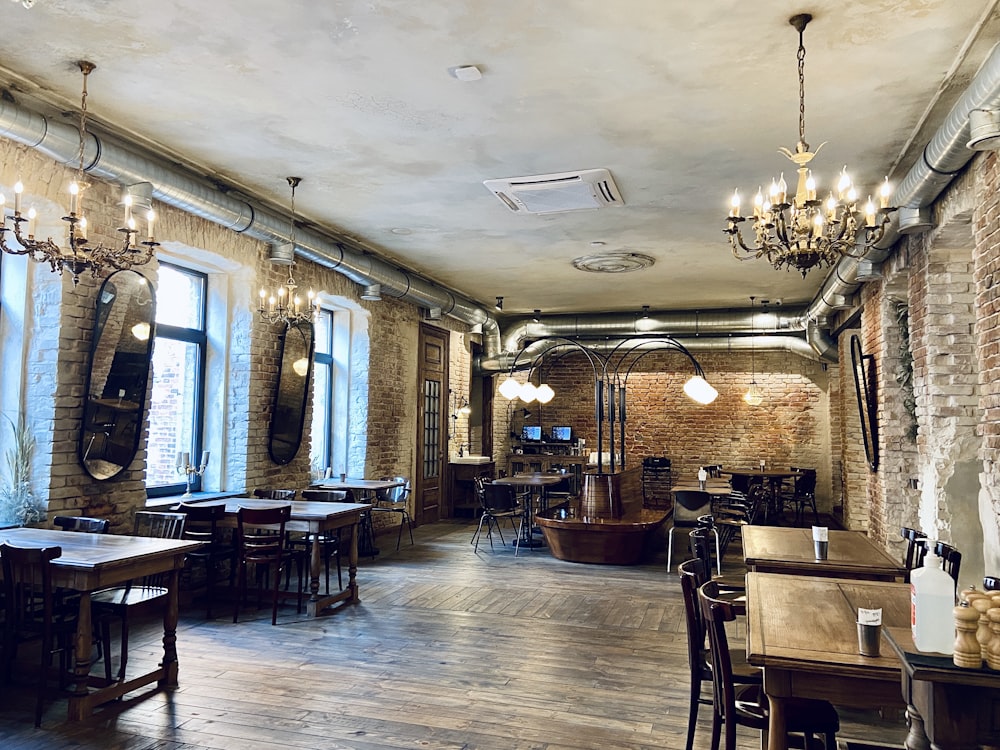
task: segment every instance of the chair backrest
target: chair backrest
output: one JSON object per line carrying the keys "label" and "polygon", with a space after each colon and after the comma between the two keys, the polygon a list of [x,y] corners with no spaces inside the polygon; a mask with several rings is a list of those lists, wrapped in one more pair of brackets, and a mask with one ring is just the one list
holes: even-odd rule
{"label": "chair backrest", "polygon": [[715,464],[713,465],[705,465],[700,468],[704,469],[708,473],[709,477],[714,478],[721,478],[722,464]]}
{"label": "chair backrest", "polygon": [[735,691],[732,666],[725,623],[736,620],[736,613],[732,604],[719,597],[719,588],[716,582],[708,581],[699,588],[699,600],[704,625],[707,633],[712,662],[714,703],[716,712],[725,718],[727,735],[734,732],[735,716]]}
{"label": "chair backrest", "polygon": [[406,478],[399,475],[394,477],[383,477],[384,480],[402,482],[403,484],[397,486],[376,491],[376,496],[381,503],[390,504],[400,504],[405,503],[410,491],[410,481]]}
{"label": "chair backrest", "polygon": [[134,535],[154,538],[175,539],[182,539],[187,515],[181,512],[160,512],[136,511],[134,522]]}
{"label": "chair backrest", "polygon": [[56,516],[53,520],[53,524],[57,527],[65,531],[79,532],[84,533],[108,533],[110,526],[110,520],[91,517],[79,516]]}
{"label": "chair backrest", "polygon": [[260,562],[264,563],[280,561],[284,551],[285,537],[285,526],[291,515],[291,505],[282,505],[269,508],[253,508],[239,507],[237,513],[237,535],[240,554],[246,562]]}
{"label": "chair backrest", "polygon": [[62,547],[24,548],[2,543],[0,547],[0,565],[2,565],[5,615],[5,627],[11,632],[16,632],[29,620],[36,627],[51,627],[53,620],[53,607],[51,571],[51,561],[61,556]]}
{"label": "chair backrest", "polygon": [[815,493],[817,478],[816,470],[812,469],[800,469],[799,474],[795,477],[794,494],[799,497],[813,496]]}
{"label": "chair backrest", "polygon": [[483,507],[484,511],[497,513],[511,511],[517,508],[517,503],[516,490],[512,485],[487,483],[483,485]]}
{"label": "chair backrest", "polygon": [[901,527],[900,533],[906,544],[904,559],[904,566],[907,570],[911,570],[919,565],[922,560],[924,545],[916,543],[918,539],[926,538],[926,534],[918,530],[907,527]]}
{"label": "chair backrest", "polygon": [[[934,552],[942,561],[942,569],[952,577],[957,587],[962,558],[962,554],[954,547],[938,540],[934,545]],[[923,566],[927,551],[927,544],[915,542],[916,550],[914,556],[914,564],[912,569]]]}
{"label": "chair backrest", "polygon": [[257,498],[287,501],[289,502],[294,500],[296,496],[296,490],[292,489],[267,489],[257,488],[253,490],[253,496]]}
{"label": "chair backrest", "polygon": [[196,503],[181,503],[177,508],[177,512],[185,514],[186,520],[183,531],[183,538],[192,541],[198,541],[208,545],[216,544],[219,540],[218,531],[218,523],[225,518],[225,505],[221,503],[208,504]]}
{"label": "chair backrest", "polygon": [[682,590],[682,597],[684,602],[687,632],[688,657],[692,680],[701,678],[703,659],[702,653],[705,647],[706,633],[698,596],[698,588],[707,581],[702,561],[696,558],[681,562],[677,568]]}
{"label": "chair backrest", "polygon": [[309,489],[301,491],[302,500],[320,502],[341,502],[350,503],[354,502],[354,497],[353,493],[350,489],[344,490],[318,490]]}
{"label": "chair backrest", "polygon": [[705,580],[710,579],[710,573],[713,569],[712,548],[710,527],[705,526],[701,526],[692,529],[689,535],[689,541],[692,554],[694,558],[700,561],[706,573]]}
{"label": "chair backrest", "polygon": [[707,492],[696,490],[679,490],[674,493],[675,504],[673,511],[673,522],[675,526],[695,526],[699,517],[711,511],[711,495]]}
{"label": "chair backrest", "polygon": [[987,591],[996,591],[1000,590],[1000,577],[994,576],[985,576],[983,580],[983,588]]}

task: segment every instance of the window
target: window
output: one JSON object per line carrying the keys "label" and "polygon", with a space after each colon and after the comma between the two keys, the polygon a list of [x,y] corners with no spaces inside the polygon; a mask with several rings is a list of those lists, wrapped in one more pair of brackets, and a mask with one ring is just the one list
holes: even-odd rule
{"label": "window", "polygon": [[[180,453],[188,453],[192,464],[198,464],[203,445],[203,416],[205,388],[207,275],[162,262],[159,267],[155,334],[152,359],[153,375],[150,405],[146,484],[148,496],[159,496],[176,493],[186,488],[186,476],[178,467]],[[192,489],[200,489],[200,477],[195,475],[192,479]]]}
{"label": "window", "polygon": [[311,432],[310,460],[313,476],[318,476],[328,468],[336,474],[348,471],[348,408],[349,362],[351,314],[348,310],[334,310],[321,308],[314,322],[315,338],[313,381],[314,390]]}

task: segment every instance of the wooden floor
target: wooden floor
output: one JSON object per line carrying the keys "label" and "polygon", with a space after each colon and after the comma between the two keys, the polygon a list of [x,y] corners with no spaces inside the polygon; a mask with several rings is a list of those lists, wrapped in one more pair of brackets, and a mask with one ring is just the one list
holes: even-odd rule
{"label": "wooden floor", "polygon": [[[416,529],[416,545],[394,552],[395,535],[378,539],[384,554],[361,562],[358,573],[362,603],[315,621],[295,614],[294,607],[280,609],[277,628],[270,625],[270,611],[243,610],[240,623],[232,625],[228,605],[220,605],[217,620],[205,621],[201,603],[185,608],[178,634],[180,688],[105,706],[91,721],[75,724],[65,721],[65,701],[48,703],[41,730],[31,726],[31,688],[5,689],[0,700],[0,746],[6,750],[89,748],[143,750],[322,748],[453,750],[638,750],[684,747],[688,687],[683,607],[676,575],[666,576],[662,551],[646,565],[627,568],[557,562],[543,549],[514,556],[511,547],[471,549],[471,522],[446,522]],[[157,659],[160,635],[155,623],[132,632],[130,666]],[[878,730],[845,722],[844,735],[901,742],[905,733],[898,724]],[[703,707],[695,748],[708,748],[708,709]],[[759,747],[759,738],[741,729],[740,750]]]}

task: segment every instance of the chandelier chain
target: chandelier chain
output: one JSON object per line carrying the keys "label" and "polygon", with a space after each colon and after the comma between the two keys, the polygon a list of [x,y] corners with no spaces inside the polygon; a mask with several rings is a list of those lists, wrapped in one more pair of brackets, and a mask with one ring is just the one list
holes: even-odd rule
{"label": "chandelier chain", "polygon": [[808,151],[809,147],[805,140],[805,62],[804,31],[804,24],[799,31],[799,44],[797,52],[799,95],[799,143],[804,147],[803,150]]}

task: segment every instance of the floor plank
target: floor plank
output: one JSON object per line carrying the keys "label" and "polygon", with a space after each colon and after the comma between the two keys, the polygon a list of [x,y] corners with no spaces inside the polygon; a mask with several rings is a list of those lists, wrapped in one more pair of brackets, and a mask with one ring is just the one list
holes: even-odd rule
{"label": "floor plank", "polygon": [[[642,565],[630,567],[583,565],[554,560],[544,549],[522,550],[516,559],[511,546],[481,544],[477,554],[469,543],[474,526],[470,521],[438,523],[415,530],[415,546],[383,544],[383,555],[359,563],[360,604],[314,620],[282,607],[277,627],[270,626],[270,610],[241,609],[240,623],[232,625],[229,604],[219,603],[217,620],[205,621],[200,600],[183,611],[178,636],[180,687],[175,691],[130,695],[80,724],[66,722],[64,700],[50,702],[40,731],[31,727],[31,689],[5,687],[0,705],[0,745],[13,750],[97,748],[116,750],[273,750],[292,748],[467,750],[639,750],[684,748],[687,715],[687,666],[683,610],[677,578],[664,572],[664,552]],[[156,622],[136,625],[131,637],[130,662],[137,668],[157,662],[161,647]],[[900,742],[905,733],[897,719],[889,730],[854,724],[855,736]],[[703,708],[695,748],[708,747],[708,711]],[[755,734],[740,730],[739,750],[759,747]]]}

